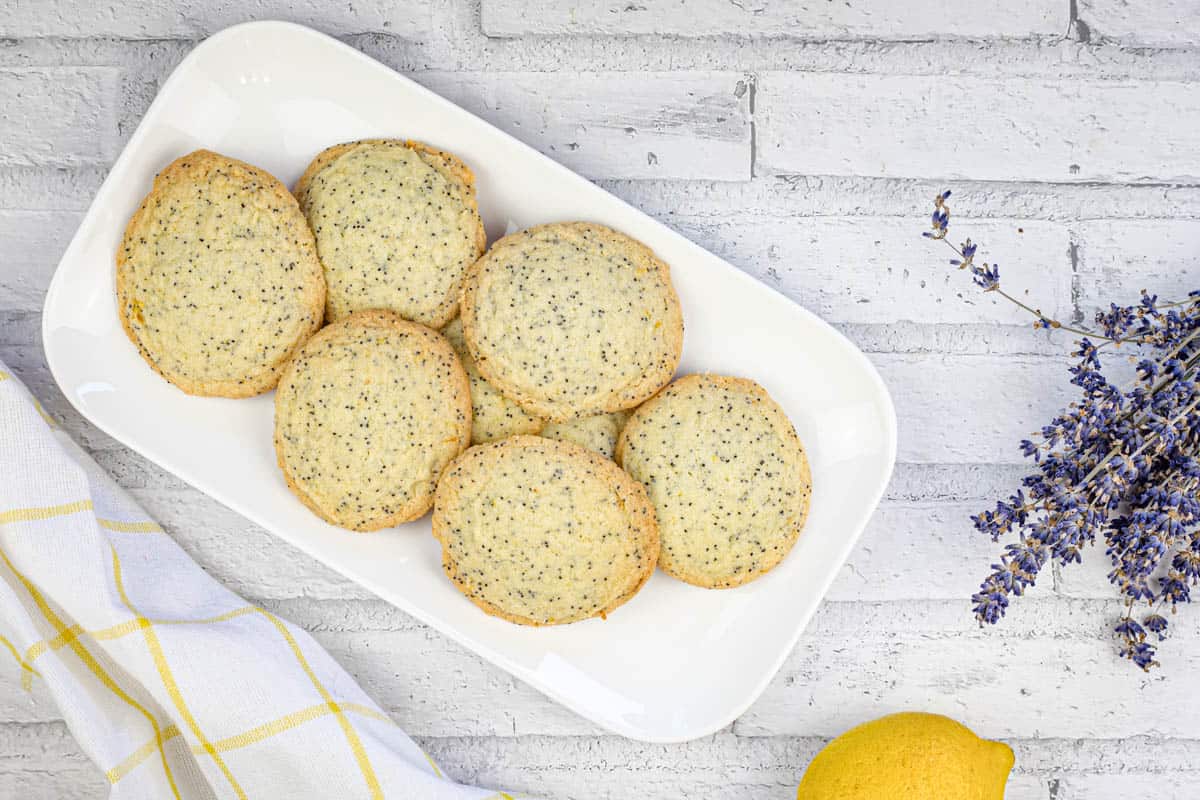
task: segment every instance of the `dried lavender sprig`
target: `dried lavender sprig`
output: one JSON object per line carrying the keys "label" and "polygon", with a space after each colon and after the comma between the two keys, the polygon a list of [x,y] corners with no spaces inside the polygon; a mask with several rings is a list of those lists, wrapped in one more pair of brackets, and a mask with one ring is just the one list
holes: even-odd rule
{"label": "dried lavender sprig", "polygon": [[[1034,580],[1049,555],[1057,557],[1064,564],[1079,560],[1079,547],[1094,538],[1096,528],[1104,527],[1108,519],[1102,501],[1086,497],[1091,488],[1059,481],[1047,495],[1046,514],[1030,522],[1026,511],[1021,509],[1019,524],[1024,536],[1019,543],[1007,546],[1000,564],[993,567],[995,571],[981,586],[981,591],[975,597],[976,609],[981,621],[996,622],[1007,607],[1008,594],[1021,594]],[[1154,568],[1154,562],[1131,560],[1113,551],[1126,541],[1125,552],[1141,540],[1130,539],[1130,532],[1115,526],[1115,533],[1107,536],[1110,542],[1109,552],[1115,566],[1110,578],[1127,596],[1152,602],[1154,598],[1146,580]],[[1146,668],[1153,662],[1154,648],[1144,641],[1128,639],[1129,625],[1116,629],[1127,640],[1121,653]],[[1141,459],[1143,453],[1135,451],[1133,455],[1100,461],[1100,473],[1107,472],[1106,479],[1121,478],[1123,464]],[[1164,583],[1162,596],[1175,604],[1190,598],[1178,589],[1178,576],[1173,583]],[[1177,548],[1174,540],[1168,540],[1158,552],[1164,558],[1171,548]],[[1142,442],[1142,451],[1161,435],[1161,430]],[[1160,637],[1167,624],[1155,620]],[[1152,520],[1160,527],[1165,518],[1161,514]],[[1144,468],[1131,470],[1134,475],[1148,473]]]}
{"label": "dried lavender sprig", "polygon": [[[1009,499],[973,518],[977,528],[995,538],[1016,534],[972,600],[980,622],[996,623],[1004,614],[1011,597],[1023,594],[1051,558],[1065,565],[1081,561],[1081,549],[1102,534],[1113,568],[1108,577],[1126,599],[1126,612],[1113,630],[1121,641],[1120,654],[1145,670],[1158,664],[1150,634],[1162,642],[1169,623],[1159,611],[1191,600],[1191,590],[1200,580],[1200,503],[1194,498],[1200,485],[1200,464],[1192,455],[1200,451],[1200,391],[1197,386],[1200,354],[1200,293],[1193,291],[1185,302],[1161,303],[1143,291],[1140,303],[1129,307],[1113,306],[1095,316],[1101,333],[1058,323],[1000,289],[998,267],[974,264],[977,248],[969,239],[958,249],[946,239],[950,218],[946,192],[936,197],[931,238],[944,240],[961,257],[950,262],[960,269],[969,269],[977,286],[1007,299],[1038,318],[1034,327],[1067,329],[1080,335],[1071,381],[1084,395],[1031,439],[1021,443],[1022,451],[1038,468]],[[1157,353],[1138,362],[1136,380],[1124,389],[1110,384],[1101,372],[1100,348],[1124,344]],[[1140,624],[1133,617],[1133,609],[1141,602],[1150,607]]]}
{"label": "dried lavender sprig", "polygon": [[[924,237],[944,242],[958,257],[949,262],[960,269],[970,269],[974,277],[974,282],[986,292],[994,292],[1035,317],[1034,328],[1059,329],[1082,336],[1100,339],[1107,343],[1116,344],[1129,341],[1143,343],[1136,337],[1128,339],[1113,338],[1097,332],[1065,324],[1044,314],[1041,310],[1030,306],[1001,288],[999,278],[999,265],[984,263],[980,268],[973,263],[977,247],[969,238],[957,247],[947,237],[950,218],[950,209],[946,202],[951,195],[951,190],[946,190],[935,197],[935,209],[932,216],[932,230],[923,232]],[[1164,308],[1185,305],[1186,301],[1158,306]]]}

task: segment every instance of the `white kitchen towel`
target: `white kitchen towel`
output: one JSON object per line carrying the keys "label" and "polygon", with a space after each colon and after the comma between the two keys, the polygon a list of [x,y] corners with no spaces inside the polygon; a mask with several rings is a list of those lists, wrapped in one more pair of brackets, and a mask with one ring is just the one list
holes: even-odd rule
{"label": "white kitchen towel", "polygon": [[0,361],[0,647],[16,660],[15,672],[27,687],[34,681],[44,681],[78,743],[112,783],[111,798],[401,798],[416,800],[516,798],[511,794],[462,786],[444,778],[433,761],[374,704],[356,683],[306,632],[233,594],[211,578],[46,415],[38,403]]}

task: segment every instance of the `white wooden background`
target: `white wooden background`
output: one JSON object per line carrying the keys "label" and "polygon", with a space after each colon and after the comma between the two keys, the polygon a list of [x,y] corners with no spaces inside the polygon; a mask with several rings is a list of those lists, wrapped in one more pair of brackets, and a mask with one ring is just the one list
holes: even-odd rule
{"label": "white wooden background", "polygon": [[[940,710],[1014,746],[1018,757],[1009,800],[1200,797],[1200,608],[1179,614],[1160,669],[1147,676],[1116,660],[1108,630],[1119,609],[1104,579],[1103,553],[1089,552],[1086,567],[1053,573],[995,629],[979,630],[967,603],[996,548],[973,534],[966,516],[1012,486],[1022,473],[1015,444],[1067,399],[1063,337],[1035,335],[1020,317],[975,292],[918,233],[936,190],[952,186],[961,224],[1001,264],[1004,280],[1059,316],[1085,318],[1109,298],[1131,300],[1141,286],[1177,295],[1200,283],[1200,8],[1199,0],[849,0],[534,0],[347,1],[3,0],[0,4],[0,355],[79,439],[215,577],[310,630],[456,778],[563,798],[789,798],[807,762],[827,738],[858,722],[899,709]],[[329,32],[510,131],[829,319],[871,355],[892,388],[900,420],[899,465],[886,499],[809,630],[761,699],[726,731],[685,745],[648,745],[607,735],[131,453],[82,421],[60,395],[45,367],[39,337],[39,306],[54,266],[104,175],[169,71],[199,39],[235,21],[286,18]],[[22,693],[11,663],[0,658],[0,798],[103,798],[105,780],[79,752],[43,689]]]}

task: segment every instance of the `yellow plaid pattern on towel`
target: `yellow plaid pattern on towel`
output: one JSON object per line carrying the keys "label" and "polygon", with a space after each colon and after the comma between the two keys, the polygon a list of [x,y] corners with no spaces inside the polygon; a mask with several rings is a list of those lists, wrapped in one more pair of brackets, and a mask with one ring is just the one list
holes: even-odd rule
{"label": "yellow plaid pattern on towel", "polygon": [[218,586],[63,433],[9,371],[0,366],[0,648],[11,656],[12,670],[0,664],[0,679],[19,679],[27,689],[36,678],[45,682],[81,745],[110,781],[129,791],[122,796],[192,798],[397,798],[521,800],[518,795],[457,785],[444,777],[432,760],[387,717],[305,632]]}

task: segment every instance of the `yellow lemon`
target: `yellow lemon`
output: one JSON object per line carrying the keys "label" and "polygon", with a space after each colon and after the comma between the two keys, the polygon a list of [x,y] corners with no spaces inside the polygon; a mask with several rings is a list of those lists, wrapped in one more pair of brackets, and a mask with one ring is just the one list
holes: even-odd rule
{"label": "yellow lemon", "polygon": [[897,713],[856,727],[830,742],[815,758],[806,770],[797,792],[797,800],[1003,800],[1007,779],[1014,762],[1013,752],[1007,744],[981,739],[961,724],[944,716],[925,713]]}

